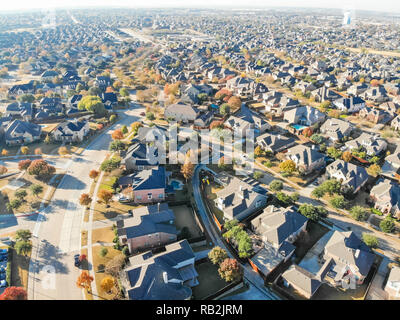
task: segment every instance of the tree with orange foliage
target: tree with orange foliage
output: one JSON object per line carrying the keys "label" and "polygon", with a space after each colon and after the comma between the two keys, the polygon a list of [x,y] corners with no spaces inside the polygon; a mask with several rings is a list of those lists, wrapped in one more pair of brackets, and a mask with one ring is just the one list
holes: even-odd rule
{"label": "tree with orange foliage", "polygon": [[379,81],[377,79],[373,79],[370,81],[370,85],[374,87],[378,87],[379,85]]}
{"label": "tree with orange foliage", "polygon": [[42,152],[41,148],[36,148],[34,152],[36,156],[37,155],[41,155],[42,153]]}
{"label": "tree with orange foliage", "polygon": [[79,201],[81,205],[86,206],[87,206],[92,202],[92,198],[86,193],[82,193],[84,194],[81,194]]}
{"label": "tree with orange foliage", "polygon": [[114,89],[110,86],[109,85],[106,89],[106,93],[110,93],[114,92]]}
{"label": "tree with orange foliage", "polygon": [[95,279],[92,276],[91,277],[87,271],[83,271],[78,278],[76,284],[78,288],[86,289],[88,293],[91,286],[91,282]]}
{"label": "tree with orange foliage", "polygon": [[7,156],[9,154],[8,150],[4,149],[2,149],[1,155],[3,156]]}
{"label": "tree with orange foliage", "polygon": [[112,192],[104,189],[103,189],[99,192],[98,196],[106,205],[108,207],[111,200],[113,196]]}
{"label": "tree with orange foliage", "polygon": [[120,140],[123,139],[124,136],[121,129],[116,129],[112,134],[112,139],[116,140]]}
{"label": "tree with orange foliage", "polygon": [[225,97],[229,97],[228,99],[232,96],[232,92],[225,88],[221,89],[215,94],[215,99],[220,100],[224,99]]}
{"label": "tree with orange foliage", "polygon": [[89,177],[94,180],[99,176],[99,171],[93,169],[93,171],[92,169],[89,173]]}
{"label": "tree with orange foliage", "polygon": [[302,134],[303,136],[308,138],[311,137],[312,133],[313,133],[311,128],[309,127],[306,128],[302,130]]}
{"label": "tree with orange foliage", "polygon": [[344,153],[343,151],[342,158],[345,162],[350,162],[350,161],[352,158],[353,157],[351,152],[349,151],[345,151]]}
{"label": "tree with orange foliage", "polygon": [[236,96],[231,96],[233,97],[229,98],[228,102],[227,102],[230,107],[231,110],[236,110],[240,108],[241,106],[241,100],[240,98]]}

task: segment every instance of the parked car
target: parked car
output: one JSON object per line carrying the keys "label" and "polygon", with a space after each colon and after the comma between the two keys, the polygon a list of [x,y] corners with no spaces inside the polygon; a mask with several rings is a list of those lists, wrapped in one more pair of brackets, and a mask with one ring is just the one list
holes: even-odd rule
{"label": "parked car", "polygon": [[74,254],[74,263],[75,267],[79,267],[81,262],[80,259],[80,254],[76,254],[75,256]]}
{"label": "parked car", "polygon": [[5,280],[1,280],[0,283],[0,288],[8,287],[7,286],[7,282]]}

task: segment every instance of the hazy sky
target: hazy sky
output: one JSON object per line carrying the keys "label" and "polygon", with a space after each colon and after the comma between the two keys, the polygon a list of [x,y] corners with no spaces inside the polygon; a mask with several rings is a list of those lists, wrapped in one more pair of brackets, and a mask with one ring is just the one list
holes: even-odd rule
{"label": "hazy sky", "polygon": [[296,7],[307,7],[330,8],[365,10],[396,12],[400,12],[400,1],[396,0],[337,0],[333,1],[323,0],[201,0],[131,0],[33,0],[17,0],[5,1],[3,0],[0,6],[0,11],[4,11],[28,9],[56,8],[65,7],[115,6],[134,7],[214,7],[218,6],[237,7],[271,7],[275,6]]}

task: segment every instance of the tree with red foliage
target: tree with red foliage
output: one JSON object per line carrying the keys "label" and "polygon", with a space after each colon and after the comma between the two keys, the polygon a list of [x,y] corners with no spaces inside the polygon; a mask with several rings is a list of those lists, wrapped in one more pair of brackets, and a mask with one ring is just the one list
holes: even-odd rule
{"label": "tree with red foliage", "polygon": [[81,274],[78,278],[76,284],[78,288],[82,288],[87,290],[89,293],[89,291],[91,284],[91,282],[95,279],[91,276],[90,276],[88,272],[85,271],[81,273]]}
{"label": "tree with red foliage", "polygon": [[7,287],[4,291],[0,296],[0,300],[27,300],[27,293],[25,289],[21,287],[20,287],[10,286],[12,287]]}
{"label": "tree with red foliage", "polygon": [[225,99],[223,98],[228,97],[228,99],[232,96],[232,92],[225,88],[221,89],[215,94],[215,99],[220,100]]}
{"label": "tree with red foliage", "polygon": [[18,166],[19,170],[27,170],[30,165],[31,165],[32,161],[28,159],[24,160],[19,161]]}
{"label": "tree with red foliage", "polygon": [[311,136],[313,133],[312,129],[310,127],[306,127],[308,128],[303,129],[302,134],[304,137],[311,137]]}
{"label": "tree with red foliage", "polygon": [[89,194],[85,193],[81,194],[79,201],[81,205],[86,206],[88,206],[92,201],[92,199]]}
{"label": "tree with red foliage", "polygon": [[92,169],[89,173],[89,177],[94,180],[99,176],[99,171],[93,169],[93,171]]}
{"label": "tree with red foliage", "polygon": [[55,167],[48,164],[45,160],[41,159],[36,160],[32,161],[27,170],[28,174],[30,175],[34,175],[38,177],[42,177],[44,178],[48,177],[56,171]]}
{"label": "tree with red foliage", "polygon": [[241,266],[236,259],[226,258],[220,265],[218,272],[222,279],[223,279],[228,282],[237,281],[241,279],[243,275],[243,270]]}

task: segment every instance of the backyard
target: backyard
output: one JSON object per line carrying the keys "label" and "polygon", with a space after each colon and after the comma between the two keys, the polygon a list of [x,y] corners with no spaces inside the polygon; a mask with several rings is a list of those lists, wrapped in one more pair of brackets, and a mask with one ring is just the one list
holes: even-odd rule
{"label": "backyard", "polygon": [[199,227],[196,222],[194,215],[195,214],[192,208],[185,205],[180,205],[182,206],[171,206],[170,209],[174,212],[175,218],[175,225],[178,230],[183,230],[181,229],[185,227],[189,228],[190,238],[193,238],[198,237],[203,235]]}
{"label": "backyard", "polygon": [[229,284],[220,277],[218,271],[218,267],[209,261],[196,265],[195,268],[199,275],[198,276],[199,285],[192,288],[194,300],[200,300],[205,298],[211,294],[217,292]]}

